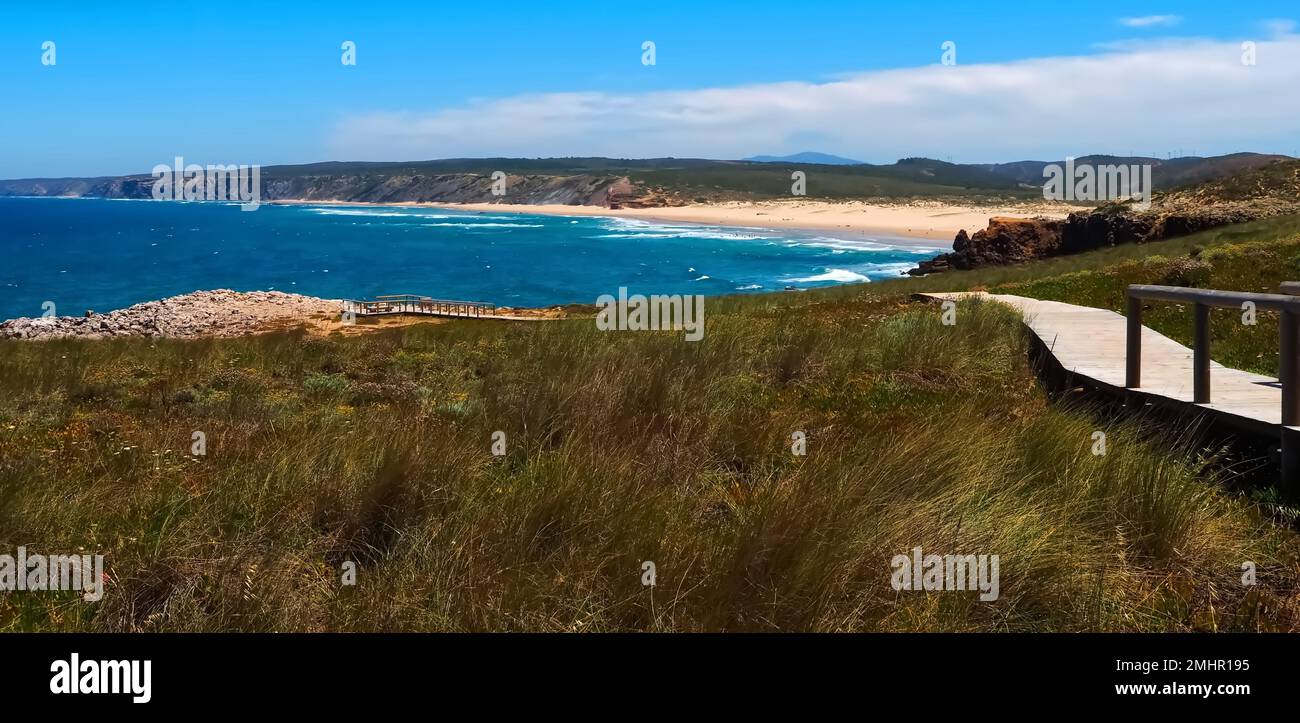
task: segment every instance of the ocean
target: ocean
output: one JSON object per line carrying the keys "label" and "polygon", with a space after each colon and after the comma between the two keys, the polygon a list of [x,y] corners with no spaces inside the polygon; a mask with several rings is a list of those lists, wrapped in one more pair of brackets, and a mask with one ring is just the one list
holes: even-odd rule
{"label": "ocean", "polygon": [[381,294],[409,293],[522,307],[594,302],[598,296],[627,287],[630,293],[723,295],[818,287],[891,278],[947,248],[940,241],[925,249],[890,238],[659,222],[603,217],[565,217],[404,207],[317,205],[265,205],[248,213],[235,204],[50,198],[0,198],[0,319],[40,315],[51,301],[59,316],[110,311],[146,301],[203,289],[278,290],[328,298],[366,298]]}

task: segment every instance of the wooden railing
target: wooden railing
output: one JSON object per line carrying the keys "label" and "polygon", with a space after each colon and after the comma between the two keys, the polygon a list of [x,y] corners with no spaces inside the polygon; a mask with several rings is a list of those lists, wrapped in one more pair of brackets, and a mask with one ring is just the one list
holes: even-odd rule
{"label": "wooden railing", "polygon": [[401,314],[405,313],[456,316],[494,316],[497,311],[496,305],[491,303],[436,299],[430,297],[411,294],[377,295],[374,300],[345,300],[343,309],[361,315],[384,314]]}
{"label": "wooden railing", "polygon": [[1142,300],[1156,300],[1192,304],[1194,309],[1193,382],[1193,402],[1208,405],[1211,401],[1211,375],[1209,314],[1212,308],[1231,308],[1244,311],[1252,303],[1255,310],[1279,312],[1279,377],[1281,389],[1280,464],[1279,486],[1285,498],[1300,501],[1300,362],[1300,282],[1286,282],[1281,285],[1282,294],[1274,294],[1195,289],[1169,286],[1131,285],[1127,291],[1126,361],[1125,388],[1141,389],[1141,373]]}
{"label": "wooden railing", "polygon": [[[1210,337],[1209,320],[1211,308],[1231,308],[1244,311],[1251,304],[1256,311],[1280,311],[1279,330],[1280,362],[1279,377],[1282,389],[1281,416],[1283,426],[1300,426],[1300,296],[1293,295],[1195,289],[1182,287],[1143,285],[1130,285],[1127,291],[1126,388],[1141,387],[1141,340],[1143,300],[1156,300],[1192,304],[1194,308],[1193,381],[1193,402],[1199,404],[1211,403],[1210,364]],[[1282,289],[1300,291],[1300,283],[1288,282]]]}

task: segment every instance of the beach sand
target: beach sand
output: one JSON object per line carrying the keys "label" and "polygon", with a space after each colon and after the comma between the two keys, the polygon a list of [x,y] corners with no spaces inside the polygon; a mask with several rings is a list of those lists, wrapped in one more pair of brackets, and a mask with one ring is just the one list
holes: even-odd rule
{"label": "beach sand", "polygon": [[1063,218],[1078,207],[1038,201],[985,206],[961,205],[938,201],[878,202],[855,201],[835,202],[790,199],[754,202],[730,202],[670,207],[611,209],[602,206],[546,205],[495,203],[435,203],[401,202],[384,204],[330,201],[275,201],[281,203],[325,205],[432,207],[481,212],[628,218],[650,221],[694,223],[712,225],[832,232],[838,237],[889,236],[904,244],[911,240],[916,246],[935,247],[936,239],[949,246],[960,229],[971,233],[984,229],[992,216]]}
{"label": "beach sand", "polygon": [[936,239],[950,245],[958,231],[964,229],[969,233],[984,229],[992,216],[1064,218],[1073,208],[1058,204],[1032,203],[1001,206],[963,206],[937,202],[883,203],[780,200],[760,202],[740,202],[615,210],[594,206],[490,204],[434,204],[442,207],[476,211],[527,213],[576,216],[604,216],[654,221],[685,222],[715,225],[823,231],[856,236],[886,235],[904,240],[917,239],[919,245],[932,247]]}

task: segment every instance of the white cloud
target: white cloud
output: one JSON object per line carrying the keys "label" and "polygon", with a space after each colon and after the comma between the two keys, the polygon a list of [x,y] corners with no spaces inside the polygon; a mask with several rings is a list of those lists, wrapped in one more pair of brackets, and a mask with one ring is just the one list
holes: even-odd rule
{"label": "white cloud", "polygon": [[1128,17],[1120,18],[1119,23],[1128,27],[1137,27],[1172,26],[1178,24],[1182,19],[1180,16],[1168,14],[1163,15],[1154,15],[1135,17]]}
{"label": "white cloud", "polygon": [[1289,35],[1295,33],[1296,23],[1293,19],[1270,19],[1260,23],[1261,27],[1265,30],[1269,37],[1277,37]]}
{"label": "white cloud", "polygon": [[852,74],[827,82],[789,82],[689,90],[634,93],[578,92],[515,96],[425,112],[410,109],[372,112],[347,117],[335,127],[330,148],[336,158],[386,160],[482,156],[741,157],[754,154],[803,151],[806,138],[824,139],[819,150],[878,162],[914,155],[942,156],[969,162],[1031,158],[1050,159],[1091,153],[1158,154],[1178,149],[1206,154],[1245,150],[1293,152],[1300,143],[1300,50],[1300,36],[1289,35],[1258,42],[1256,66],[1242,66],[1240,43],[1191,40],[1126,45],[1098,55],[1044,58],[995,64],[920,67]]}

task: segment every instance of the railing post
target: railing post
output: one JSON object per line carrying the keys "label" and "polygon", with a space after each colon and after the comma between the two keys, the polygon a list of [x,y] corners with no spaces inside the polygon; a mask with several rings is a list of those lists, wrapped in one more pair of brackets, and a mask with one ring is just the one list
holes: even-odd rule
{"label": "railing post", "polygon": [[1282,390],[1282,403],[1281,418],[1283,426],[1300,426],[1300,313],[1284,309],[1280,317],[1280,369],[1279,374]]}
{"label": "railing post", "polygon": [[1300,425],[1300,312],[1283,310],[1279,318],[1280,336],[1280,364],[1279,374],[1281,385],[1281,462],[1279,490],[1285,500],[1294,500],[1300,497],[1300,432],[1292,428]]}
{"label": "railing post", "polygon": [[1201,404],[1209,403],[1211,399],[1210,378],[1210,335],[1209,331],[1210,307],[1206,304],[1196,302],[1195,307],[1193,364],[1194,378],[1194,403]]}
{"label": "railing post", "polygon": [[1141,386],[1141,342],[1142,318],[1142,300],[1130,292],[1127,301],[1126,367],[1126,376],[1125,387],[1130,388],[1137,388]]}

